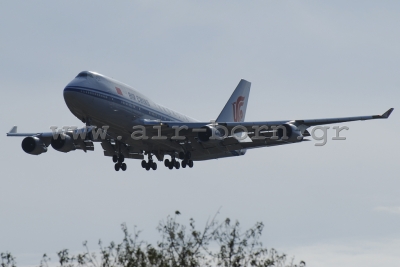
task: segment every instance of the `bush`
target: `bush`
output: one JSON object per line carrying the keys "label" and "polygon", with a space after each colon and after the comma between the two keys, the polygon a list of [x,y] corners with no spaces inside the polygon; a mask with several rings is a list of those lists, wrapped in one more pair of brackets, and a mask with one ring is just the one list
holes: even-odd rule
{"label": "bush", "polygon": [[[64,267],[151,267],[176,267],[219,266],[228,267],[251,266],[285,266],[298,267],[306,265],[304,261],[294,265],[293,260],[287,264],[287,258],[285,254],[279,254],[273,249],[267,250],[259,241],[264,227],[263,223],[257,223],[249,229],[242,232],[238,221],[233,223],[229,218],[222,223],[218,223],[214,218],[208,222],[202,231],[196,229],[194,220],[190,219],[188,227],[177,222],[176,217],[180,214],[177,210],[175,217],[168,216],[166,221],[161,221],[157,227],[162,239],[154,246],[139,239],[140,232],[134,231],[132,236],[124,223],[121,227],[124,234],[122,242],[118,244],[112,242],[106,247],[99,241],[100,252],[90,252],[86,241],[84,242],[85,252],[75,255],[70,255],[67,249],[62,250],[57,253],[59,266]],[[1,267],[16,267],[16,259],[9,253],[1,253]],[[48,267],[51,259],[44,254],[39,266]]]}

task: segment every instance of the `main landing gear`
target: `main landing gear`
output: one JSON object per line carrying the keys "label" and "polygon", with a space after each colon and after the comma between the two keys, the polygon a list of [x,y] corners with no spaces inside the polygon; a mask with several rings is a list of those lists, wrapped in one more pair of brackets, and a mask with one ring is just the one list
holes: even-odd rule
{"label": "main landing gear", "polygon": [[179,154],[179,158],[183,161],[181,163],[177,160],[176,160],[174,156],[173,156],[171,160],[167,159],[165,159],[164,163],[165,167],[169,168],[171,170],[174,168],[179,169],[182,165],[182,168],[186,168],[186,166],[189,166],[191,169],[193,166],[193,160],[189,159],[191,158],[191,154],[189,151],[185,153],[184,152],[180,152]]}
{"label": "main landing gear", "polygon": [[190,167],[191,169],[193,166],[193,160],[189,159],[189,160],[184,159],[186,160],[183,160],[181,164],[182,166],[182,168],[186,168],[186,166]]}
{"label": "main landing gear", "polygon": [[178,161],[174,158],[170,159],[172,160],[166,159],[165,159],[164,163],[165,167],[166,167],[172,170],[174,168],[179,169],[180,167],[180,162]]}
{"label": "main landing gear", "polygon": [[[164,162],[165,166],[171,170],[174,168],[176,169],[180,169],[180,167],[184,168],[188,167],[192,168],[193,166],[193,161],[191,158],[191,153],[189,152],[183,153],[185,152],[180,152],[179,155],[179,159],[176,159],[174,155],[172,156],[171,160],[167,159],[166,158]],[[126,163],[124,163],[125,157],[121,154],[117,155],[113,155],[112,159],[115,164],[115,171],[120,171],[118,170],[126,171],[127,167]],[[150,169],[155,170],[157,169],[157,163],[153,161],[152,156],[152,154],[148,152],[147,154],[148,156],[148,161],[144,160],[142,160],[141,164],[142,168],[146,169],[148,172]],[[183,161],[179,162],[179,160],[180,159]]]}
{"label": "main landing gear", "polygon": [[122,171],[126,171],[127,167],[126,163],[124,163],[124,159],[125,159],[123,155],[118,155],[120,156],[114,155],[112,159],[115,164],[115,171],[119,171],[121,169]]}
{"label": "main landing gear", "polygon": [[142,160],[141,164],[142,168],[146,169],[148,171],[151,169],[156,170],[157,168],[157,163],[152,160],[152,156],[149,152],[148,157],[148,161]]}

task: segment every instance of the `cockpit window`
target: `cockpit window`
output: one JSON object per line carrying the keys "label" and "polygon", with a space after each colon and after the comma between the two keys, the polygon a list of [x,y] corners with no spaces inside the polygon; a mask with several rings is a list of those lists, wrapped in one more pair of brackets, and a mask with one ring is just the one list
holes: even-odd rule
{"label": "cockpit window", "polygon": [[75,77],[78,78],[87,78],[87,74],[89,74],[85,71],[80,73]]}

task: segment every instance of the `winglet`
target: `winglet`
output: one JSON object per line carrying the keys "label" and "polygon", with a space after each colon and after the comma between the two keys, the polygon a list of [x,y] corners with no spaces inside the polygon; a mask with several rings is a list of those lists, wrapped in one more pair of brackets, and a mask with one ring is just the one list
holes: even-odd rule
{"label": "winglet", "polygon": [[17,126],[13,126],[9,132],[7,133],[13,133],[11,134],[17,133]]}
{"label": "winglet", "polygon": [[391,108],[383,114],[382,113],[381,117],[386,119],[387,118],[389,117],[394,109],[395,108]]}
{"label": "winglet", "polygon": [[375,115],[371,117],[374,119],[387,119],[390,115],[394,109],[395,108],[391,108],[384,113],[385,114],[379,115]]}

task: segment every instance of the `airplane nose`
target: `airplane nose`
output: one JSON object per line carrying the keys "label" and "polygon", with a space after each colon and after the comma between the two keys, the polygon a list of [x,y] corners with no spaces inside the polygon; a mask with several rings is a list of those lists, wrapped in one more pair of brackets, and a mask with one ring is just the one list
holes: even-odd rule
{"label": "airplane nose", "polygon": [[78,76],[69,83],[67,85],[64,89],[63,92],[64,99],[68,107],[72,107],[76,105],[79,99],[80,88],[83,86],[86,79],[85,77],[79,77],[80,73]]}
{"label": "airplane nose", "polygon": [[76,99],[76,94],[78,94],[71,89],[73,88],[69,88],[68,86],[64,88],[63,94],[65,102],[67,106],[72,106]]}
{"label": "airplane nose", "polygon": [[64,98],[74,98],[79,92],[79,88],[80,88],[86,85],[87,81],[87,71],[82,71],[71,81],[70,81],[64,89]]}
{"label": "airplane nose", "polygon": [[74,88],[72,88],[68,86],[66,86],[63,91],[63,94],[64,96],[69,95],[67,96],[73,95],[74,91]]}

